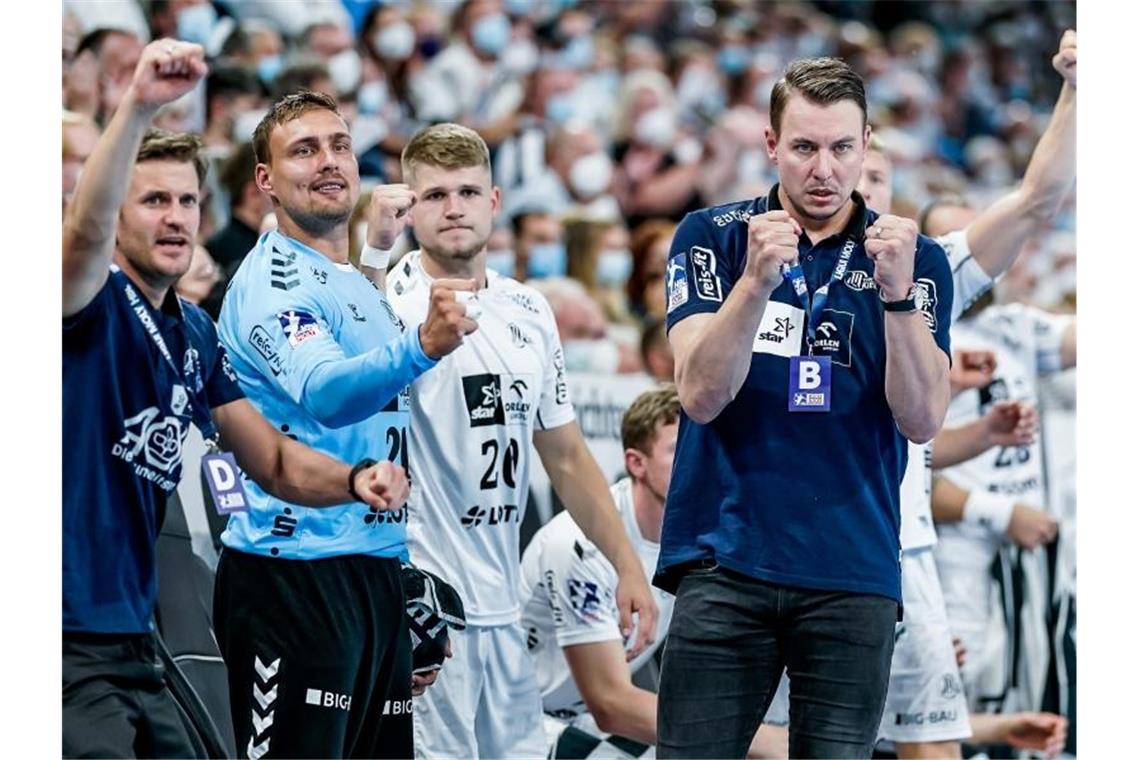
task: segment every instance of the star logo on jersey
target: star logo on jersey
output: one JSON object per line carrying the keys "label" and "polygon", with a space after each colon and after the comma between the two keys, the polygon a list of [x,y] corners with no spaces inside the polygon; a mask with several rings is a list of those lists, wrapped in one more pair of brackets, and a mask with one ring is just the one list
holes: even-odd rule
{"label": "star logo on jersey", "polygon": [[785,338],[789,336],[794,328],[792,320],[787,317],[776,317],[774,330],[775,334],[781,338]]}
{"label": "star logo on jersey", "polygon": [[477,427],[506,424],[506,417],[503,404],[499,378],[497,374],[487,373],[464,377],[462,381],[469,414],[470,427]]}

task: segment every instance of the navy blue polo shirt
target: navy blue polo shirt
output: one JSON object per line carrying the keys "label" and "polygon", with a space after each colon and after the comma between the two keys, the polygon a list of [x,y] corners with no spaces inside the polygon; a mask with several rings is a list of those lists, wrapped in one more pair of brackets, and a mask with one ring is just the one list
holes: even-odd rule
{"label": "navy blue polo shirt", "polygon": [[[811,294],[831,277],[844,244],[855,247],[844,279],[831,285],[814,352],[832,358],[831,412],[788,413],[789,357],[806,354],[806,313],[786,279],[772,292],[752,346],[731,348],[752,351],[749,373],[738,395],[709,424],[697,424],[682,411],[671,482],[666,505],[655,585],[675,593],[685,564],[707,559],[747,576],[787,586],[883,595],[901,602],[899,559],[899,488],[906,464],[907,442],[898,430],[884,393],[886,358],[883,308],[873,278],[874,264],[862,248],[866,229],[877,216],[855,192],[855,209],[847,228],[813,246],[805,234],[799,240],[800,259]],[[780,208],[776,185],[767,197],[717,206],[687,214],[674,234],[666,276],[667,328],[691,315],[718,311],[745,269],[749,217]],[[921,309],[939,347],[948,354],[952,282],[946,255],[932,239],[919,235],[914,275]]]}
{"label": "navy blue polo shirt", "polygon": [[[78,313],[63,320],[63,631],[130,634],[150,631],[156,592],[155,544],[167,500],[181,478],[183,441],[192,423],[212,431],[209,409],[243,397],[210,317],[198,307],[179,301],[172,288],[160,311],[153,308],[122,272],[115,269],[91,303]],[[144,325],[146,319],[159,331],[171,360],[166,359]]]}

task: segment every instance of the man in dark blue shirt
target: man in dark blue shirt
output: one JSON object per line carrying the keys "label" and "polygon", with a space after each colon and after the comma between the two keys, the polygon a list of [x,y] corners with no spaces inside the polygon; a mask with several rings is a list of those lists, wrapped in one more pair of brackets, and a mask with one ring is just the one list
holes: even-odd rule
{"label": "man in dark blue shirt", "polygon": [[786,666],[790,681],[790,754],[794,757],[869,757],[882,710],[899,607],[899,486],[906,464],[906,440],[929,441],[941,426],[949,399],[949,316],[953,287],[945,254],[907,219],[874,213],[854,191],[870,135],[862,80],[846,64],[833,58],[794,61],[773,89],[766,143],[781,180],[766,197],[693,212],[683,220],[674,237],[667,272],[668,325],[683,410],[655,583],[678,594],[664,659],[659,704],[659,757],[743,757]]}
{"label": "man in dark blue shirt", "polygon": [[[388,462],[350,467],[279,434],[245,400],[212,323],[202,310],[178,299],[171,287],[188,268],[200,221],[199,199],[205,164],[197,137],[145,130],[159,107],[190,91],[206,72],[201,46],[163,39],[145,47],[127,94],[89,160],[63,228],[63,406],[65,458],[71,463],[63,482],[63,755],[106,757],[192,757],[198,753],[163,682],[152,620],[156,592],[155,547],[165,503],[182,476],[182,445],[191,423],[209,440],[220,440],[248,475],[267,490],[302,505],[327,506],[355,497],[377,510],[401,508],[409,488],[403,469]],[[227,496],[241,500],[232,469],[217,483]]]}

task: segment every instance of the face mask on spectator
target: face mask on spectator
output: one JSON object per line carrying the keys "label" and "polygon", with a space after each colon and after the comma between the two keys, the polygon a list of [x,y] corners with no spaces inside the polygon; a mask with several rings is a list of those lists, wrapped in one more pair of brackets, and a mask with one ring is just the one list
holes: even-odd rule
{"label": "face mask on spectator", "polygon": [[517,17],[528,16],[531,10],[533,4],[533,0],[505,0],[504,5],[505,12],[512,17]]}
{"label": "face mask on spectator", "polygon": [[259,59],[257,66],[258,75],[263,84],[268,85],[272,84],[283,66],[282,56],[278,55],[268,55]]}
{"label": "face mask on spectator", "polygon": [[569,340],[563,343],[563,351],[565,362],[565,367],[568,372],[580,372],[602,374],[614,374],[617,370],[620,359],[619,351],[616,344],[607,338],[587,339]]}
{"label": "face mask on spectator", "polygon": [[569,182],[575,193],[582,199],[589,199],[603,192],[609,187],[612,176],[613,165],[609,156],[601,151],[580,157],[572,164],[569,174]]}
{"label": "face mask on spectator", "polygon": [[209,42],[211,33],[217,20],[217,14],[212,4],[208,3],[190,6],[178,12],[176,24],[176,32],[178,39],[199,44],[204,46]]}
{"label": "face mask on spectator", "polygon": [[380,79],[361,85],[357,92],[357,105],[360,112],[366,114],[376,114],[380,112],[387,100],[388,95],[386,83]]}
{"label": "face mask on spectator", "polygon": [[411,25],[406,22],[401,22],[386,26],[374,34],[372,41],[375,51],[381,58],[392,61],[402,61],[409,58],[415,47],[415,34]]}
{"label": "face mask on spectator", "polygon": [[233,118],[231,134],[232,139],[235,143],[250,142],[257,126],[266,113],[265,109],[252,109],[238,112]]}
{"label": "face mask on spectator", "polygon": [[554,125],[563,125],[569,122],[576,112],[576,103],[573,93],[567,92],[553,95],[547,99],[544,111],[546,119]]}
{"label": "face mask on spectator", "polygon": [[339,94],[345,94],[353,91],[359,83],[362,70],[362,64],[359,56],[353,49],[346,49],[328,59],[328,71],[333,84]]}
{"label": "face mask on spectator", "polygon": [[539,53],[533,42],[527,39],[512,40],[504,51],[500,58],[501,63],[506,70],[517,75],[528,75],[536,69],[539,59]]}
{"label": "face mask on spectator", "polygon": [[595,277],[598,285],[605,287],[616,287],[624,285],[627,281],[632,271],[632,253],[627,249],[605,249],[600,252],[597,262]]}
{"label": "face mask on spectator", "polygon": [[682,73],[678,83],[677,96],[679,102],[689,105],[694,105],[709,97],[710,93],[715,93],[719,88],[719,84],[714,73],[703,66],[691,66]]}
{"label": "face mask on spectator", "polygon": [[634,136],[637,141],[647,145],[663,149],[669,148],[672,144],[675,136],[676,128],[675,116],[669,108],[659,107],[643,114],[637,121],[634,128]]}
{"label": "face mask on spectator", "polygon": [[509,249],[501,249],[499,250],[488,250],[485,261],[487,269],[495,272],[502,276],[513,277],[515,270],[515,255],[513,251]]}
{"label": "face mask on spectator", "polygon": [[746,47],[739,45],[730,45],[721,49],[717,55],[717,59],[718,65],[723,72],[730,76],[738,75],[746,69],[748,65],[750,56],[749,51]]}
{"label": "face mask on spectator", "polygon": [[566,274],[567,256],[564,244],[560,242],[538,244],[532,247],[529,252],[527,269],[528,277],[537,279],[554,276],[562,276]]}
{"label": "face mask on spectator", "polygon": [[504,14],[493,14],[479,19],[472,28],[472,40],[476,48],[488,55],[496,55],[503,51],[510,40],[510,22]]}
{"label": "face mask on spectator", "polygon": [[560,57],[563,64],[572,69],[580,71],[586,69],[593,63],[594,53],[593,39],[590,35],[584,34],[572,38],[561,52]]}

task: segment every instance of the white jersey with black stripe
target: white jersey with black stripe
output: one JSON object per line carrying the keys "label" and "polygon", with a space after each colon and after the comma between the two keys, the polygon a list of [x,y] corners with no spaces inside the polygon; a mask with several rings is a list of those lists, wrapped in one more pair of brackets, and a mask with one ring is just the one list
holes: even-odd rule
{"label": "white jersey with black stripe", "polygon": [[[412,563],[441,577],[458,590],[470,625],[503,625],[518,620],[519,533],[528,493],[531,441],[534,431],[560,427],[576,419],[564,375],[564,361],[553,313],[539,292],[512,279],[487,272],[487,286],[477,292],[479,330],[466,337],[462,345],[412,384],[410,406],[414,432],[409,439],[411,492],[408,502],[408,545]],[[389,300],[406,325],[418,325],[426,319],[432,278],[423,269],[420,250],[407,254],[390,273],[387,286]]]}

